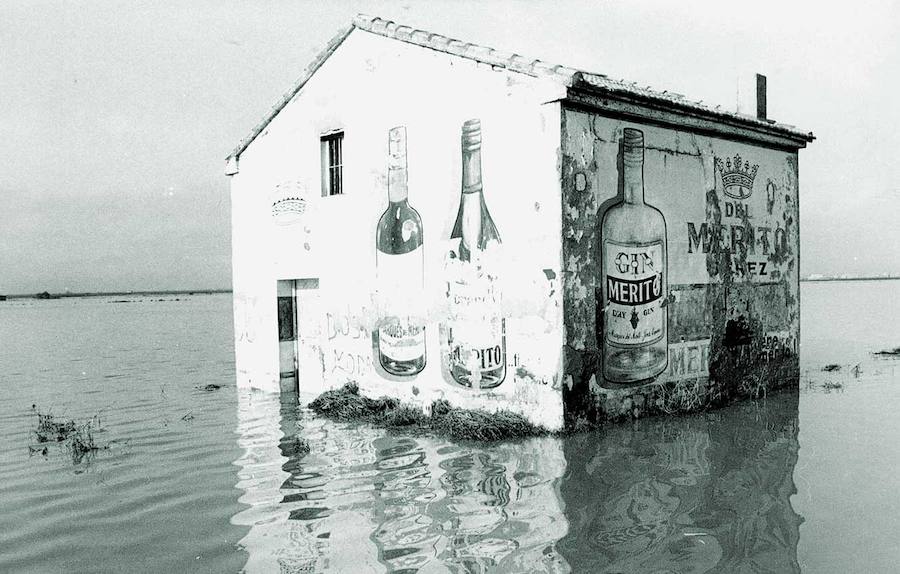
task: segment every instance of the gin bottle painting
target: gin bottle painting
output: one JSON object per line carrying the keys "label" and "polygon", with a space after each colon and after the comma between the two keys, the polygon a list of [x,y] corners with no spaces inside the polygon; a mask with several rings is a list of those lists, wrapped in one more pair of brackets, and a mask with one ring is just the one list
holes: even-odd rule
{"label": "gin bottle painting", "polygon": [[421,372],[426,365],[425,321],[421,303],[423,295],[424,267],[423,226],[418,213],[408,202],[406,127],[398,126],[389,131],[388,205],[376,227],[376,265],[378,298],[381,304],[381,314],[377,328],[377,352],[380,365],[387,373],[397,376],[410,376]]}
{"label": "gin bottle painting", "polygon": [[622,384],[634,383],[656,377],[664,371],[668,364],[667,311],[665,304],[667,289],[667,243],[665,219],[659,210],[645,203],[644,192],[644,134],[641,130],[625,128],[623,132],[623,200],[609,209],[603,216],[600,233],[602,244],[601,286],[603,367],[604,378],[610,382]]}
{"label": "gin bottle painting", "polygon": [[506,374],[505,320],[502,315],[500,289],[497,270],[500,236],[486,205],[482,183],[481,154],[482,137],[480,120],[472,119],[463,123],[461,136],[462,154],[462,179],[460,205],[450,239],[459,241],[456,248],[449,254],[447,292],[449,307],[447,322],[448,366],[451,377],[459,385],[475,389],[487,389],[496,387],[504,381]]}

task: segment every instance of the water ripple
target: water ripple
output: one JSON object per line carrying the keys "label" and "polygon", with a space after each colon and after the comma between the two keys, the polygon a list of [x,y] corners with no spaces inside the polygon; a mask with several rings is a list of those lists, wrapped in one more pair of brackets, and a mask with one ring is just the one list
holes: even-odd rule
{"label": "water ripple", "polygon": [[[0,363],[0,488],[0,572],[146,572],[171,571],[211,572],[238,571],[247,558],[236,545],[244,530],[229,525],[229,517],[240,511],[231,463],[240,451],[233,441],[236,397],[233,384],[230,328],[230,298],[226,296],[192,297],[180,308],[135,304],[126,312],[117,305],[105,305],[102,298],[52,301],[47,305],[16,305],[0,308],[0,335],[4,348]],[[93,437],[101,449],[77,460],[65,443],[38,443],[33,431],[37,423],[32,404],[42,411],[81,423],[99,414],[100,427]],[[226,386],[214,393],[198,392],[195,387],[213,383]],[[196,349],[199,357],[182,353],[182,349]]]}
{"label": "water ripple", "polygon": [[[893,346],[900,320],[886,312],[880,323],[851,326],[859,340],[833,361],[858,367],[824,374],[811,353],[804,360],[804,389],[699,415],[641,420],[567,438],[550,437],[479,446],[426,436],[411,436],[318,419],[289,398],[235,389],[228,296],[192,297],[177,303],[110,305],[103,298],[5,304],[0,312],[0,489],[0,572],[421,572],[797,572],[802,564],[811,571],[890,571],[899,559],[893,539],[898,514],[897,450],[890,448],[900,428],[889,407],[898,401],[899,360],[851,360],[850,352]],[[98,414],[102,425],[94,437],[102,449],[78,460],[64,443],[37,443],[33,407],[82,422]],[[816,322],[805,319],[805,341],[816,341]],[[896,299],[881,285],[872,305]],[[816,309],[816,299],[804,298],[804,314]],[[820,315],[835,305],[822,297]]]}

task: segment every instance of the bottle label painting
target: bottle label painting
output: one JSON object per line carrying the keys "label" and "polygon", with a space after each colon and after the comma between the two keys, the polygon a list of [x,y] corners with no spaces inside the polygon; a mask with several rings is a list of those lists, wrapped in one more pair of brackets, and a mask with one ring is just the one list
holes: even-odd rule
{"label": "bottle label painting", "polygon": [[423,368],[426,360],[425,327],[425,319],[415,305],[416,299],[421,298],[423,268],[422,264],[423,248],[420,246],[405,254],[392,254],[378,253],[378,275],[376,285],[378,296],[383,302],[382,314],[377,324],[377,345],[379,362],[384,369],[394,375],[406,375],[419,373]]}
{"label": "bottle label painting", "polygon": [[[501,239],[485,202],[481,170],[481,123],[477,118],[464,122],[461,131],[461,167],[462,181],[457,219],[449,238],[453,247],[446,254],[443,268],[446,302],[440,322],[442,370],[452,384],[475,390],[496,388],[505,381],[506,371],[505,320],[503,316],[501,291],[495,263],[501,250]],[[428,354],[426,331],[427,316],[434,314],[425,290],[424,271],[425,252],[423,220],[410,201],[408,186],[407,135],[405,126],[398,126],[389,131],[388,204],[378,223],[376,231],[376,284],[379,313],[376,341],[378,363],[385,372],[395,377],[414,377],[425,368]]]}
{"label": "bottle label painting", "polygon": [[622,348],[638,348],[658,341],[665,336],[665,308],[661,306],[663,295],[663,243],[659,241],[645,245],[628,245],[608,240],[603,242],[606,279],[606,320],[605,343]]}
{"label": "bottle label painting", "polygon": [[453,278],[448,281],[448,301],[450,310],[446,324],[446,331],[450,372],[454,382],[465,387],[478,388],[493,388],[504,382],[506,368],[505,321],[502,316],[499,289],[495,284],[493,278],[475,264],[457,258],[451,259],[447,266],[448,275],[452,274]]}

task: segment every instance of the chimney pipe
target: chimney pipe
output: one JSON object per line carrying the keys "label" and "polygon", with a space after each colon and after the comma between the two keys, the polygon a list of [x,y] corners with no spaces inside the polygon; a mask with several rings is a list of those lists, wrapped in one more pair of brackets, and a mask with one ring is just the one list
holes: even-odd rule
{"label": "chimney pipe", "polygon": [[756,107],[757,111],[756,114],[758,119],[765,120],[767,119],[767,111],[766,76],[758,73],[756,75],[756,97],[757,103]]}

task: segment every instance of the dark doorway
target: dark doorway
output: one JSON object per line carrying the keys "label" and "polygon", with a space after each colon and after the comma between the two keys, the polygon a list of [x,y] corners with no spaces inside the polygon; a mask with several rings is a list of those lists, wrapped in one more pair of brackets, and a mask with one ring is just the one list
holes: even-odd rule
{"label": "dark doorway", "polygon": [[295,280],[277,280],[277,302],[279,355],[280,388],[282,392],[296,393],[299,389],[298,385],[299,377],[299,367],[297,357],[297,322],[295,288]]}
{"label": "dark doorway", "polygon": [[277,297],[280,387],[282,393],[298,393],[302,382],[310,388],[316,388],[322,384],[323,367],[319,342],[320,328],[318,293],[319,280],[315,278],[277,280]]}

